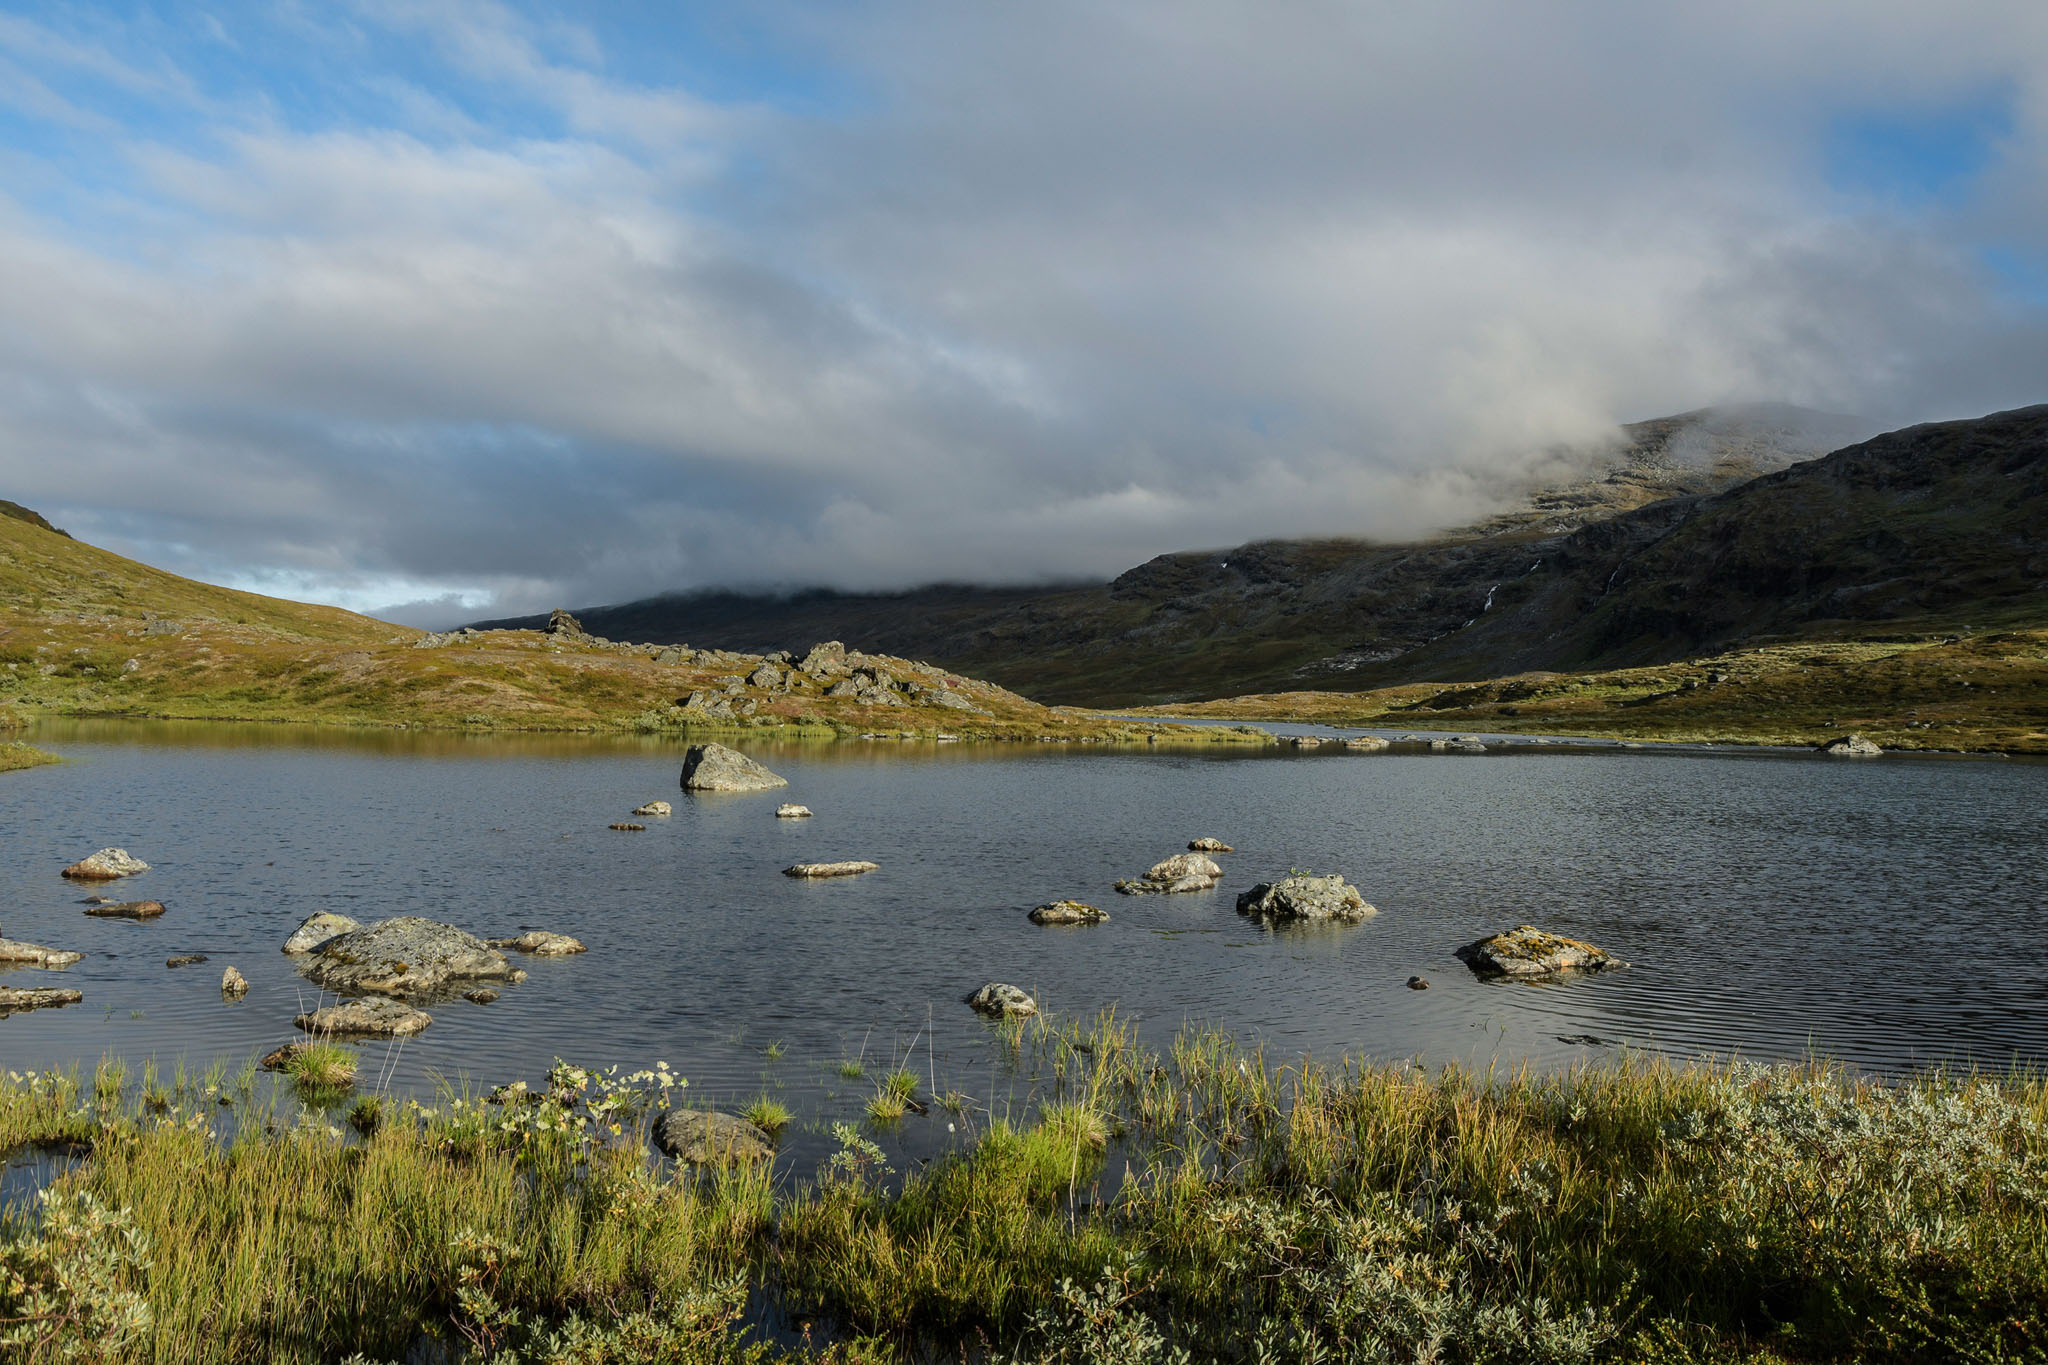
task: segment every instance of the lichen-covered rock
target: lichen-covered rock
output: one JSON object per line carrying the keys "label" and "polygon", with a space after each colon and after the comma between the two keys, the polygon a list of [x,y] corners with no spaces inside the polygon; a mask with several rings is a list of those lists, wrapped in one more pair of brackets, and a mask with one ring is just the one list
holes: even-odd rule
{"label": "lichen-covered rock", "polygon": [[1187,846],[1190,851],[1203,854],[1216,853],[1228,854],[1235,851],[1233,847],[1214,837],[1202,837],[1191,840]]}
{"label": "lichen-covered rock", "polygon": [[75,951],[53,949],[20,941],[0,939],[0,963],[25,965],[48,968],[64,967],[82,960],[83,954]]}
{"label": "lichen-covered rock", "polygon": [[0,1015],[20,1011],[63,1006],[82,1002],[82,993],[74,989],[40,988],[0,988]]}
{"label": "lichen-covered rock", "polygon": [[386,1037],[402,1037],[420,1033],[433,1022],[429,1014],[395,999],[381,998],[362,998],[348,1000],[295,1016],[294,1023],[300,1030],[319,1035],[356,1035]]}
{"label": "lichen-covered rock", "polygon": [[1033,908],[1028,917],[1033,923],[1044,925],[1096,924],[1107,921],[1109,917],[1107,913],[1096,907],[1072,900],[1061,900]]}
{"label": "lichen-covered rock", "polygon": [[1859,734],[1849,734],[1830,741],[1822,747],[1823,752],[1833,756],[1866,757],[1881,756],[1884,751],[1881,746]]}
{"label": "lichen-covered rock", "polygon": [[321,912],[308,917],[288,938],[282,948],[283,953],[294,955],[312,952],[327,941],[342,934],[352,932],[362,927],[359,922],[347,916],[328,912]]}
{"label": "lichen-covered rock", "polygon": [[1481,976],[1502,976],[1525,979],[1575,972],[1595,971],[1621,964],[1592,944],[1551,933],[1529,925],[1522,925],[1456,949],[1456,956]]}
{"label": "lichen-covered rock", "polygon": [[124,849],[110,847],[98,851],[63,869],[61,876],[78,880],[111,880],[136,875],[149,869],[149,864],[130,854]]}
{"label": "lichen-covered rock", "polygon": [[1125,895],[1174,894],[1204,891],[1212,888],[1221,874],[1221,867],[1211,859],[1199,853],[1189,852],[1172,856],[1156,864],[1139,878],[1117,881],[1113,888]]}
{"label": "lichen-covered rock", "polygon": [[516,971],[501,952],[482,939],[454,926],[417,917],[398,917],[328,939],[310,954],[301,970],[311,981],[329,990],[399,996],[429,995],[459,982],[513,979]]}
{"label": "lichen-covered rock", "polygon": [[83,912],[89,916],[123,918],[139,920],[155,918],[165,913],[166,908],[162,902],[151,900],[142,900],[127,902],[104,902],[87,906]]}
{"label": "lichen-covered rock", "polygon": [[799,670],[815,679],[837,676],[848,671],[845,646],[836,640],[815,644],[797,666]]}
{"label": "lichen-covered rock", "polygon": [[759,1127],[739,1116],[706,1111],[674,1110],[658,1119],[653,1126],[653,1139],[658,1148],[672,1159],[689,1165],[712,1166],[743,1164],[773,1158],[774,1147]]}
{"label": "lichen-covered rock", "polygon": [[680,783],[684,789],[698,791],[748,791],[767,790],[787,786],[787,781],[764,766],[733,749],[716,743],[693,745],[686,755]]}
{"label": "lichen-covered rock", "polygon": [[1483,754],[1488,752],[1486,745],[1481,741],[1466,739],[1440,739],[1432,739],[1428,744],[1432,752],[1450,753]]}
{"label": "lichen-covered rock", "polygon": [[992,982],[984,985],[965,998],[965,1003],[978,1012],[992,1017],[1027,1016],[1037,1013],[1037,1005],[1028,993],[1013,985]]}
{"label": "lichen-covered rock", "polygon": [[1390,741],[1376,736],[1355,736],[1343,740],[1344,747],[1352,751],[1365,752],[1381,752],[1390,748]]}
{"label": "lichen-covered rock", "polygon": [[231,965],[224,969],[220,985],[222,996],[230,998],[236,998],[246,994],[249,988],[249,983],[235,967]]}
{"label": "lichen-covered rock", "polygon": [[1238,897],[1236,907],[1240,913],[1275,922],[1308,921],[1332,921],[1355,922],[1377,914],[1377,908],[1365,902],[1360,893],[1339,874],[1321,875],[1296,874],[1272,883],[1260,883]]}
{"label": "lichen-covered rock", "polygon": [[815,862],[797,863],[783,870],[786,876],[802,879],[819,879],[859,875],[879,869],[878,863],[856,859],[832,862]]}
{"label": "lichen-covered rock", "polygon": [[664,800],[654,800],[634,809],[631,813],[636,816],[651,817],[672,815],[673,809],[672,804]]}
{"label": "lichen-covered rock", "polygon": [[785,676],[782,671],[771,664],[764,662],[747,676],[747,683],[751,686],[764,690],[779,690],[785,687]]}
{"label": "lichen-covered rock", "polygon": [[776,813],[777,818],[788,819],[810,818],[814,813],[806,806],[794,803],[784,803],[778,806]]}
{"label": "lichen-covered rock", "polygon": [[507,948],[534,955],[545,956],[572,955],[586,951],[585,945],[579,940],[569,936],[547,931],[533,930],[516,937],[490,940],[492,947]]}
{"label": "lichen-covered rock", "polygon": [[1191,875],[1167,881],[1157,881],[1149,879],[1126,879],[1114,883],[1114,889],[1124,895],[1181,894],[1213,890],[1217,883],[1217,878]]}

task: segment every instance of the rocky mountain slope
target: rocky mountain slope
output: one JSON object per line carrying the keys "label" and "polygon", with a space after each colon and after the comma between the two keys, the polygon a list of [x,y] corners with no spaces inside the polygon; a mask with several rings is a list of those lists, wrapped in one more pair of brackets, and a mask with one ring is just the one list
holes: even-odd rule
{"label": "rocky mountain slope", "polygon": [[[1347,540],[1277,541],[1160,556],[1105,584],[1049,589],[993,589],[942,585],[905,593],[864,595],[817,591],[784,596],[714,593],[664,596],[579,612],[595,630],[636,638],[677,638],[748,649],[800,648],[803,641],[834,635],[890,652],[937,659],[1048,701],[1095,705],[1126,705],[1298,687],[1353,687],[1401,672],[1401,660],[1486,613],[1494,589],[1527,573],[1575,531],[1661,500],[1722,490],[1838,446],[1859,431],[1855,420],[1778,405],[1694,412],[1629,425],[1612,449],[1553,452],[1552,466],[1567,476],[1528,495],[1519,507],[1466,529],[1408,545]],[[531,626],[540,617],[484,624]]]}

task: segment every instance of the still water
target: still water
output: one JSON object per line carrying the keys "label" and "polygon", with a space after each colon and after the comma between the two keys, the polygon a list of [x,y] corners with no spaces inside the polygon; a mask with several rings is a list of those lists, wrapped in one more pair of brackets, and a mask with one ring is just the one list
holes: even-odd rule
{"label": "still water", "polygon": [[[6,985],[74,985],[85,1004],[0,1019],[0,1064],[17,1070],[119,1057],[239,1062],[296,1036],[290,1019],[318,999],[278,946],[307,914],[428,915],[494,937],[536,926],[578,936],[586,955],[524,961],[531,977],[492,1005],[440,1004],[432,1028],[400,1047],[366,1044],[364,1068],[418,1094],[446,1079],[538,1079],[552,1061],[673,1065],[699,1104],[774,1094],[811,1121],[857,1117],[879,1071],[900,1060],[999,1109],[1008,1085],[988,1030],[960,999],[988,979],[1024,985],[1051,1012],[1089,1016],[1111,1005],[1157,1043],[1192,1022],[1265,1044],[1274,1060],[1312,1055],[1553,1067],[1631,1047],[1674,1055],[1829,1056],[1881,1073],[1955,1062],[1997,1067],[2048,1062],[2048,764],[1542,748],[1479,756],[860,744],[748,748],[791,781],[785,792],[694,798],[677,790],[683,747],[671,740],[448,736],[168,724],[52,723],[31,737],[67,764],[0,776],[0,934],[88,954],[69,970],[0,969]],[[1595,941],[1632,966],[1552,986],[1481,983],[1451,956],[1459,944],[1524,921]],[[1341,930],[1269,931],[1235,914],[1235,893],[1294,868],[1344,873],[1381,914]],[[153,869],[112,889],[170,907],[144,924],[87,917],[60,867],[107,844],[127,847]],[[1234,844],[1220,887],[1205,894],[1125,899],[1110,889],[1202,834]],[[1061,896],[1103,905],[1113,919],[1095,928],[1040,929],[1024,912]],[[791,861],[872,858],[881,870],[857,879],[805,884],[779,874]],[[639,834],[605,828],[657,796],[677,805]],[[230,963],[252,983],[244,1001],[223,1003],[217,983]],[[809,804],[812,820],[776,820],[780,800]],[[189,952],[211,960],[171,971],[164,959]],[[869,1081],[842,1077],[844,1059],[863,1060]]]}

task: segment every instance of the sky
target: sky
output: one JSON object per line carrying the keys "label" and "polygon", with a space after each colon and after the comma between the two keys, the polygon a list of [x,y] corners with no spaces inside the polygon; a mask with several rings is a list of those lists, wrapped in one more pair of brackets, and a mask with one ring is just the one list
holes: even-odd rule
{"label": "sky", "polygon": [[709,586],[889,589],[936,581],[1023,583],[1106,577],[1162,552],[1297,535],[1418,536],[1487,511],[1566,446],[1595,449],[1620,422],[1731,402],[1790,402],[1894,426],[2048,401],[2048,14],[2039,0],[1736,0],[1649,6],[1634,0],[1288,0],[1039,0],[1027,5],[609,3],[580,7],[442,0],[110,5],[0,3],[0,492],[103,547],[194,577],[427,626]]}

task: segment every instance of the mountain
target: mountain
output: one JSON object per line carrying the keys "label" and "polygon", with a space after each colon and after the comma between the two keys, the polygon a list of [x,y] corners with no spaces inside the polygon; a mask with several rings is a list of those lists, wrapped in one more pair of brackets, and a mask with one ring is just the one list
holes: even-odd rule
{"label": "mountain", "polygon": [[[1691,412],[1625,426],[1615,447],[1551,453],[1570,476],[1528,495],[1520,506],[1468,528],[1408,545],[1352,540],[1276,541],[1159,556],[1105,584],[1049,589],[1000,589],[945,585],[892,594],[849,594],[818,590],[781,596],[719,592],[669,595],[578,612],[594,629],[622,638],[688,641],[755,650],[800,649],[814,639],[841,638],[872,648],[939,660],[1053,703],[1133,705],[1297,687],[1361,686],[1361,680],[1409,676],[1403,661],[1483,614],[1494,588],[1521,577],[1579,530],[1660,501],[1722,490],[1841,445],[1867,430],[1857,420],[1778,404]],[[539,617],[481,623],[530,627]]]}

